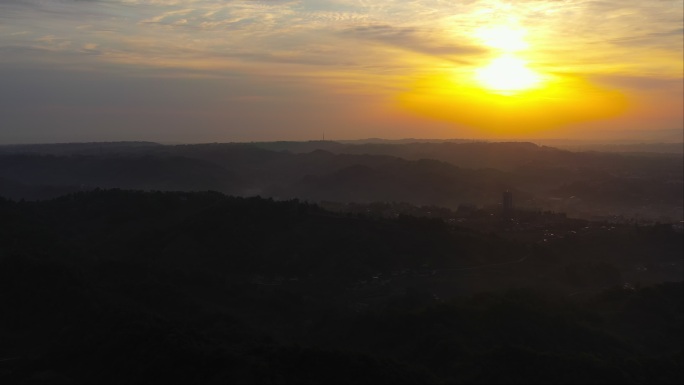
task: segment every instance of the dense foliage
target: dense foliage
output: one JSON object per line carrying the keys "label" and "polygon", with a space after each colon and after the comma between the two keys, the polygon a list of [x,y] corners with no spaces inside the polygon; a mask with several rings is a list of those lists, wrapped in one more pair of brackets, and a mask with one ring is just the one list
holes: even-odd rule
{"label": "dense foliage", "polygon": [[27,383],[204,383],[682,383],[683,287],[681,282],[623,286],[623,274],[629,266],[649,260],[656,265],[674,260],[681,264],[682,235],[666,227],[626,227],[542,245],[450,225],[441,220],[406,216],[390,219],[329,212],[307,202],[229,197],[216,192],[188,193],[99,190],[37,202],[0,201],[0,381]]}

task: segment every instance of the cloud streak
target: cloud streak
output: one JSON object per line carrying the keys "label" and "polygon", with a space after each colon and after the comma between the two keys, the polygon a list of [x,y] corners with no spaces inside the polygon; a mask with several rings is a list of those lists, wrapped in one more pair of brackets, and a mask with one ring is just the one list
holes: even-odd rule
{"label": "cloud streak", "polygon": [[[494,1],[453,2],[449,1],[310,1],[183,1],[161,0],[146,1],[130,0],[93,1],[51,0],[0,1],[0,18],[4,19],[6,33],[0,42],[4,46],[20,46],[49,37],[56,41],[71,41],[73,45],[63,44],[62,49],[76,51],[87,44],[97,44],[101,52],[138,51],[143,58],[151,46],[171,57],[183,57],[189,48],[210,58],[229,57],[234,60],[244,51],[244,61],[252,62],[261,57],[265,63],[278,62],[274,58],[288,57],[287,63],[295,63],[300,52],[303,65],[363,62],[371,52],[382,46],[469,64],[468,57],[482,54],[485,50],[473,36],[474,30],[495,20],[523,26],[531,31],[529,38],[536,48],[541,62],[553,63],[551,59],[566,53],[569,66],[574,61],[603,61],[608,68],[612,65],[610,56],[623,57],[633,51],[647,49],[673,58],[681,52],[682,34],[681,1],[642,2],[636,1],[526,1],[522,2]],[[651,71],[652,63],[647,58],[630,60],[632,72]],[[326,45],[340,47],[345,60],[333,58],[337,53],[315,49]],[[356,59],[348,56],[351,46],[358,54]],[[381,60],[391,67],[391,60]],[[72,28],[76,20],[80,27]],[[116,55],[103,55],[102,59]]]}

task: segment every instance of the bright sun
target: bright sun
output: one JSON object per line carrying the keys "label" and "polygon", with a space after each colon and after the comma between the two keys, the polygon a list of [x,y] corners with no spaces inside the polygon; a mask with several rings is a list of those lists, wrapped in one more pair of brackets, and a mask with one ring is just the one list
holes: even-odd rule
{"label": "bright sun", "polygon": [[521,91],[538,87],[541,82],[541,76],[536,72],[528,68],[526,61],[518,57],[515,52],[527,49],[529,46],[524,39],[526,32],[521,29],[502,26],[497,27],[485,28],[476,31],[475,36],[488,46],[498,52],[499,56],[494,59],[486,66],[479,68],[475,71],[475,79],[486,88],[502,95],[511,95]]}
{"label": "bright sun", "polygon": [[478,82],[487,88],[502,94],[511,94],[520,91],[536,87],[540,82],[540,76],[535,72],[526,67],[525,61],[516,57],[511,55],[497,57],[488,65],[476,70],[475,77]]}
{"label": "bright sun", "polygon": [[490,27],[473,31],[471,37],[475,44],[483,48],[483,54],[472,66],[445,64],[442,70],[418,79],[409,91],[399,95],[398,100],[403,108],[433,119],[455,123],[460,127],[485,130],[492,135],[526,135],[557,127],[616,116],[628,109],[627,97],[616,91],[595,86],[580,76],[565,75],[545,71],[545,63],[537,60],[543,56],[541,52],[536,52],[535,42],[544,42],[543,30],[528,42],[523,38],[527,35],[522,27],[512,24],[505,27]]}

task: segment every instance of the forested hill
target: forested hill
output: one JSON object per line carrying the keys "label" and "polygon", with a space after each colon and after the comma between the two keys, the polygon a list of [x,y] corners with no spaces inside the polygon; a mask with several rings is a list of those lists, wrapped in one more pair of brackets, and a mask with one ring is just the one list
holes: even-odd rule
{"label": "forested hill", "polygon": [[[682,284],[665,282],[641,287],[622,285],[620,272],[647,257],[651,261],[667,261],[682,254],[682,235],[666,227],[624,227],[567,242],[540,245],[465,229],[441,221],[403,216],[395,219],[371,219],[363,216],[331,213],[305,202],[230,197],[214,192],[193,193],[99,190],[36,202],[0,201],[0,382],[39,383],[474,383],[511,382],[538,383],[682,383]],[[594,245],[600,244],[626,254],[604,253]]]}
{"label": "forested hill", "polygon": [[0,146],[0,195],[16,199],[46,199],[70,192],[90,190],[94,188],[116,188],[177,191],[195,191],[214,190],[229,194],[248,196],[258,195],[280,199],[299,199],[312,201],[363,202],[405,202],[417,205],[435,205],[455,209],[464,204],[485,206],[499,204],[502,191],[513,190],[518,207],[564,212],[580,218],[619,217],[631,220],[678,222],[682,218],[684,186],[682,154],[642,154],[578,153],[526,143],[419,143],[397,144],[345,144],[333,142],[283,142],[240,144],[234,143],[167,146],[135,142],[131,143]]}

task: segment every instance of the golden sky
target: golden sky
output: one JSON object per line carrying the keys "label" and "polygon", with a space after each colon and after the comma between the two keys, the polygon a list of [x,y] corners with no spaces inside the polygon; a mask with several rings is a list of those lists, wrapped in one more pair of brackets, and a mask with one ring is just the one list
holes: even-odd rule
{"label": "golden sky", "polygon": [[679,0],[578,0],[456,1],[360,0],[242,1],[220,0],[0,0],[0,115],[4,116],[0,137],[2,143],[128,140],[183,142],[320,139],[324,131],[327,139],[383,138],[511,138],[630,139],[631,132],[656,142],[668,131],[681,141],[683,92],[683,2]]}

